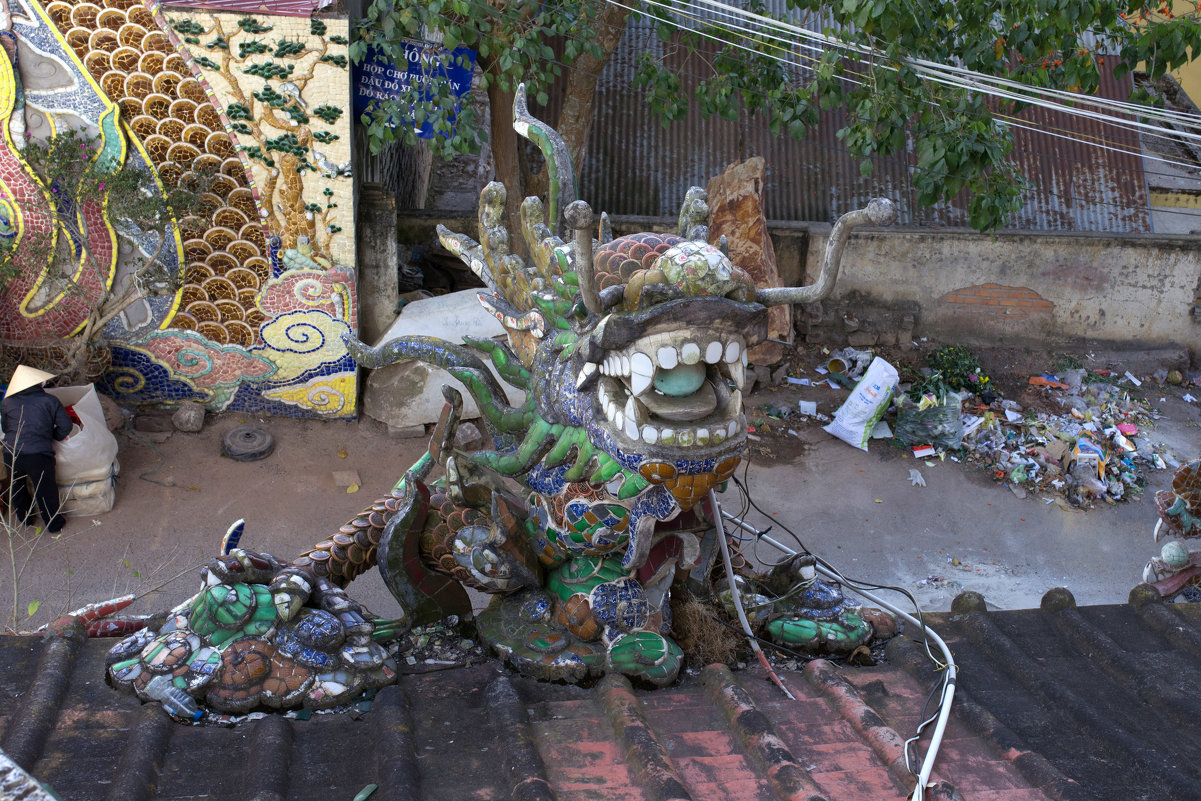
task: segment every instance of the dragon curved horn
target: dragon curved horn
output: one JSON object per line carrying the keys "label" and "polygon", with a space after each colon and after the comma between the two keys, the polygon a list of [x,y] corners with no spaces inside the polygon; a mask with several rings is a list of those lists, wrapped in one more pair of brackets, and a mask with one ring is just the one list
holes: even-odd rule
{"label": "dragon curved horn", "polygon": [[762,288],[756,292],[755,301],[767,306],[785,304],[807,304],[822,300],[832,292],[837,277],[844,248],[852,229],[865,224],[888,225],[895,221],[897,214],[894,204],[888,198],[875,198],[869,202],[867,207],[842,215],[833,226],[825,250],[823,264],[818,279],[814,284],[803,287]]}
{"label": "dragon curved horn", "polygon": [[516,89],[513,112],[513,127],[518,134],[534,142],[545,157],[548,175],[547,219],[555,233],[561,234],[561,212],[576,199],[576,191],[574,171],[570,153],[557,131],[532,116],[528,111],[525,84],[521,82]]}
{"label": "dragon curved horn", "polygon": [[585,201],[576,200],[567,206],[563,213],[568,226],[574,231],[575,262],[578,283],[582,299],[587,310],[593,314],[601,313],[602,307],[594,279],[592,247],[593,243],[591,230],[593,222],[593,212]]}

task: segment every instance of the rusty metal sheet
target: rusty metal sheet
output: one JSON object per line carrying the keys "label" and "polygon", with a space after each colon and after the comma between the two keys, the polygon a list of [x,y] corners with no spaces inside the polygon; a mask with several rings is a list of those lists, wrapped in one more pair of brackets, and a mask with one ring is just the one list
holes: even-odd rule
{"label": "rusty metal sheet", "polygon": [[[681,58],[671,43],[662,43],[647,19],[634,17],[621,44],[598,82],[593,132],[581,178],[582,196],[596,208],[617,215],[674,216],[689,186],[702,185],[732,162],[760,155],[768,162],[764,202],[769,220],[830,221],[881,194],[897,202],[900,224],[947,227],[967,226],[966,199],[930,209],[916,209],[910,177],[912,157],[873,159],[872,175],[861,177],[857,161],[835,136],[844,116],[839,111],[823,112],[820,124],[801,141],[771,135],[763,115],[731,121],[706,117],[690,106],[685,118],[666,127],[658,122],[643,93],[633,86],[637,60],[644,51],[668,60]],[[1013,156],[1031,183],[1024,207],[1009,226],[1016,229],[1060,231],[1150,232],[1150,213],[1137,132],[1062,113],[1032,108],[1019,115],[1037,131],[1017,129]],[[1123,99],[1129,95],[1130,77],[1118,81],[1106,70],[1098,95]],[[680,63],[691,76],[682,91],[691,98],[705,66],[702,58]],[[808,26],[820,30],[821,21],[810,21]]]}

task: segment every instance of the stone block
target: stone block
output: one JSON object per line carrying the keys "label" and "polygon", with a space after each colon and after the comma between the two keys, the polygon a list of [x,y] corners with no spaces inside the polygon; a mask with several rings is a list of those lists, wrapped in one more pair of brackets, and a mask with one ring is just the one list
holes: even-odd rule
{"label": "stone block", "polygon": [[189,401],[184,401],[172,416],[172,423],[177,430],[189,433],[195,433],[202,430],[205,417],[205,410],[201,404]]}
{"label": "stone block", "polygon": [[[367,416],[386,424],[393,430],[437,422],[445,403],[441,390],[444,383],[459,389],[463,397],[462,417],[468,419],[481,416],[477,405],[461,384],[443,369],[425,363],[411,360],[370,371],[365,382],[362,410]],[[461,343],[464,336],[483,339],[506,334],[501,324],[480,305],[477,298],[478,290],[468,290],[409,303],[375,345],[400,337],[416,335],[439,338],[455,344]],[[498,377],[511,405],[518,405],[524,401],[524,393],[506,385]],[[489,358],[480,358],[496,374]]]}
{"label": "stone block", "polygon": [[849,345],[856,348],[872,347],[876,345],[878,340],[878,335],[874,333],[866,331],[855,331],[848,335],[847,340]]}
{"label": "stone block", "polygon": [[[764,158],[756,157],[729,165],[723,173],[711,179],[707,187],[710,214],[709,242],[715,245],[724,234],[728,242],[731,261],[748,272],[759,288],[777,287],[781,285],[773,244],[768,231],[763,202],[766,168]],[[791,305],[771,306],[768,313],[768,338],[792,343]],[[764,342],[750,349],[750,359],[760,364],[777,364],[784,358],[786,346],[773,342]]]}
{"label": "stone block", "polygon": [[333,480],[336,487],[343,488],[348,488],[352,486],[361,486],[361,480],[359,474],[353,470],[340,470],[338,471],[333,471]]}
{"label": "stone block", "polygon": [[416,424],[405,426],[388,426],[388,433],[390,437],[398,439],[409,439],[425,437],[427,433],[425,424]]}
{"label": "stone block", "polygon": [[484,446],[485,442],[485,437],[478,426],[471,422],[467,421],[461,423],[456,430],[455,435],[454,447],[458,450],[468,452],[477,450]]}

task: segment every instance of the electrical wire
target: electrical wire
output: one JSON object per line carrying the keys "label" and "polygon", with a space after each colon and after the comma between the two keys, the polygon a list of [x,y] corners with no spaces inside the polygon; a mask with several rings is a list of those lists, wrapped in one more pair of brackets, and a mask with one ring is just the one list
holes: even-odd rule
{"label": "electrical wire", "polygon": [[[926,623],[922,612],[913,595],[904,588],[851,579],[844,575],[825,560],[804,548],[798,535],[778,520],[774,520],[773,526],[778,525],[794,539],[802,549],[816,559],[818,571],[853,590],[904,619],[918,626],[927,656],[941,674],[941,680],[932,688],[921,710],[922,721],[916,728],[915,734],[904,742],[904,751],[907,770],[918,778],[912,798],[919,800],[923,798],[950,713],[958,670],[951,653],[943,640]],[[885,589],[900,593],[912,603],[917,617],[872,594],[871,589]],[[756,532],[758,537],[791,556],[797,553],[767,535],[754,529],[739,518],[735,523],[745,530]],[[751,497],[748,484],[744,484],[735,477],[733,482],[743,494],[748,504],[766,518],[771,519]],[[917,751],[917,745],[926,730],[932,723],[934,728],[924,759]],[[939,699],[934,714],[925,714],[936,691]],[[931,640],[942,652],[944,659],[938,659],[930,649]],[[750,473],[744,469],[744,480]]]}
{"label": "electrical wire", "polygon": [[[1157,162],[1196,171],[1199,165],[1161,155],[1142,146],[1139,150],[1126,149],[1098,142],[1095,136],[1074,133],[1052,126],[1025,123],[1015,118],[1003,118],[999,123],[1035,133],[1041,133],[1065,140],[1118,153],[1141,157],[1146,161]],[[1049,198],[1061,198],[1065,203],[1081,202],[1093,207],[1107,207],[1126,210],[1147,210],[1142,206],[1135,206],[1090,198],[1084,199],[1043,187],[1032,187],[1026,192],[1027,197],[1043,196]],[[1185,208],[1173,208],[1164,212],[1178,217],[1201,217],[1201,211]],[[556,65],[564,70],[584,73],[594,78],[599,77],[599,72],[581,70],[566,62],[552,59]],[[1201,119],[1200,115],[1191,115],[1184,112],[1169,111],[1162,112],[1164,116],[1180,120]],[[1113,103],[1147,114],[1160,110],[1114,100]],[[1157,176],[1180,177],[1175,173],[1157,171],[1144,166],[1142,175],[1152,177]],[[839,148],[821,143],[816,145],[825,150],[857,156],[847,148]],[[908,161],[904,158],[874,155],[873,159],[885,162]],[[1169,130],[1157,135],[1170,140],[1178,137],[1179,131]],[[962,177],[951,171],[939,173],[939,177],[950,178]],[[750,127],[766,130],[768,126],[748,121]],[[702,77],[699,73],[687,71],[684,75],[696,78]],[[1080,102],[1085,96],[1069,95],[1073,100]],[[500,42],[499,38],[492,36],[483,36],[493,41]],[[658,22],[662,21],[657,17],[643,14]],[[922,169],[906,163],[908,169]],[[623,5],[613,0],[609,0],[616,5]],[[765,99],[765,95],[758,96]]]}
{"label": "electrical wire", "polygon": [[717,539],[722,552],[727,583],[742,629],[748,637],[753,650],[773,681],[784,693],[789,700],[796,700],[792,693],[778,676],[766,658],[752,632],[750,624],[743,608],[734,572],[728,544],[726,540],[719,502],[715,491],[711,489],[708,494],[710,505],[717,530]]}
{"label": "electrical wire", "polygon": [[[1051,126],[1028,124],[1010,115],[994,115],[1001,124],[1037,133],[1044,133],[1062,139],[1115,152],[1149,159],[1163,163],[1188,169],[1197,169],[1197,164],[1180,161],[1155,152],[1141,146],[1136,151],[1099,143],[1098,137]],[[1128,109],[1144,116],[1156,114],[1177,121],[1201,119],[1201,115],[1195,115],[1185,112],[1155,109],[1151,107],[1121,101],[1102,99],[1050,89],[1046,92],[1056,93],[1077,103],[1108,104]],[[737,47],[761,56],[759,51],[737,45],[715,36],[693,31],[720,44]],[[613,0],[609,0],[612,4],[647,17],[657,22],[663,22],[660,18]],[[1102,121],[1115,126],[1124,133],[1129,127],[1126,119],[1112,120],[1106,118]],[[564,62],[552,59],[552,63],[563,69],[583,72]],[[1182,133],[1177,130],[1166,130],[1158,135],[1168,138],[1178,136]],[[1024,90],[1036,88],[1010,81],[1008,83]],[[1170,173],[1157,173],[1144,169],[1144,174],[1174,175]],[[1185,210],[1175,210],[1173,214],[1193,214]],[[1070,106],[1055,109],[1070,112]],[[848,149],[826,148],[850,153]],[[593,77],[598,77],[598,72],[586,72]],[[692,77],[700,77],[696,72],[688,73]],[[1021,102],[1029,102],[1029,98],[1022,96]],[[856,85],[862,85],[862,81],[850,81]],[[1059,196],[1056,192],[1046,192],[1051,196]],[[665,4],[659,3],[663,8],[674,8]],[[484,36],[498,42],[500,38]],[[945,177],[957,177],[952,173],[947,173]],[[1136,144],[1132,143],[1127,148],[1135,148]],[[757,94],[763,100],[767,95]],[[1101,205],[1119,205],[1109,203]]]}
{"label": "electrical wire", "polygon": [[[917,72],[933,82],[998,98],[1040,107],[1068,115],[1085,118],[1126,131],[1132,127],[1161,135],[1186,137],[1201,142],[1201,133],[1154,125],[1124,116],[1120,117],[1080,108],[1086,105],[1162,120],[1173,125],[1188,124],[1201,127],[1201,115],[1180,111],[1155,109],[1144,105],[1033,86],[1008,79],[914,58],[911,65]],[[827,37],[787,23],[758,15],[712,0],[682,1],[675,4],[649,0],[645,3],[684,16],[676,7],[698,8],[702,5],[714,6],[731,19],[746,18],[770,22],[797,34],[801,32],[824,42],[837,42],[858,55],[881,57],[881,53]],[[808,66],[695,29],[681,28],[712,41],[807,70]],[[778,47],[780,51],[790,52],[794,42],[752,28],[726,23],[725,28],[787,43],[790,48]],[[660,21],[659,18],[615,0],[607,0],[613,4]],[[1007,115],[999,115],[995,118],[1005,125],[1017,124],[1017,119]],[[844,73],[841,79],[853,85],[864,86],[866,81],[847,78]],[[1071,105],[1050,100],[1046,96],[1071,101]],[[1066,132],[1059,137],[1084,141]],[[692,16],[693,21],[701,22],[700,17]],[[879,68],[896,70],[884,64]],[[1193,166],[1170,161],[1179,166]],[[962,81],[957,75],[969,76]]]}
{"label": "electrical wire", "polygon": [[[984,93],[990,96],[1018,100],[1073,115],[1094,118],[1116,126],[1129,125],[1147,130],[1166,131],[1160,127],[1134,120],[1118,120],[1103,114],[1081,110],[1046,98],[1055,97],[1076,101],[1084,96],[1075,96],[1062,90],[1043,89],[1004,78],[918,58],[908,58],[904,61],[918,73],[938,83]],[[717,0],[680,0],[679,5],[694,8],[705,7],[724,13],[730,17],[751,20],[770,30],[777,30],[820,43],[824,46],[875,59],[889,60],[885,54],[877,49],[809,30],[791,23],[739,8]],[[1173,118],[1178,121],[1188,120],[1201,129],[1201,116],[1177,111]],[[1116,107],[1116,102],[1094,97],[1089,100],[1091,105],[1106,108]],[[1170,131],[1201,142],[1201,132]],[[1159,117],[1157,110],[1136,107],[1141,116]],[[648,4],[670,9],[673,5],[651,0],[643,0]],[[896,69],[884,64],[883,69]],[[1122,104],[1129,109],[1131,104]]]}

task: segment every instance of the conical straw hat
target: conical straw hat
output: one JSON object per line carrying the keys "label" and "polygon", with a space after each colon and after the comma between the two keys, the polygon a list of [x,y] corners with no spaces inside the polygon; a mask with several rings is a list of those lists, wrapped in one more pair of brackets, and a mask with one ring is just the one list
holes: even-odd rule
{"label": "conical straw hat", "polygon": [[24,365],[18,365],[14,372],[4,396],[5,397],[52,379],[57,377],[53,374]]}

